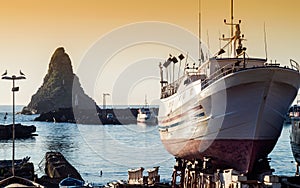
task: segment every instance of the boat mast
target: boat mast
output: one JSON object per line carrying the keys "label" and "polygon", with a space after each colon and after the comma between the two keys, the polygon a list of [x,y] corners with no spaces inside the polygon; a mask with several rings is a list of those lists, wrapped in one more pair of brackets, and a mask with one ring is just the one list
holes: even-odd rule
{"label": "boat mast", "polygon": [[[234,30],[233,26],[234,26],[233,20],[234,22],[233,11],[233,7],[234,9],[233,4],[233,0],[231,0],[231,15],[230,13],[231,17],[231,21],[230,25],[231,25],[230,37],[231,37],[235,36],[233,34],[233,28]],[[233,47],[231,43],[230,48],[230,53],[228,54],[233,54],[234,47]]]}
{"label": "boat mast", "polygon": [[200,68],[200,64],[201,66],[203,60],[202,59],[201,57],[203,56],[202,51],[201,36],[201,14],[199,10],[199,16],[198,31],[199,45],[199,52],[198,56],[199,66]]}
{"label": "boat mast", "polygon": [[199,0],[199,5],[198,10],[199,8],[199,13],[198,20],[199,18],[198,23],[198,30],[199,46],[198,48],[199,52],[198,54],[199,68],[201,64],[202,64],[203,60],[202,56],[203,57],[202,45],[201,38],[201,11],[200,13],[201,9],[201,0]]}
{"label": "boat mast", "polygon": [[264,39],[265,51],[265,55],[266,61],[268,59],[267,48],[267,37],[266,39],[267,36],[266,31],[266,27],[264,22]]}
{"label": "boat mast", "polygon": [[231,36],[233,36],[233,19],[234,21],[233,12],[233,0],[231,0]]}
{"label": "boat mast", "polygon": [[145,94],[145,107],[148,107],[147,96],[147,94]]}

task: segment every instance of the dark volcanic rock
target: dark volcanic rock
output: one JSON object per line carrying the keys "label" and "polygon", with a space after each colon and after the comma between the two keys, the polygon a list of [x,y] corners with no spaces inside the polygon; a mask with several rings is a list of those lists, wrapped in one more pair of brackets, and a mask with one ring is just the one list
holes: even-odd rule
{"label": "dark volcanic rock", "polygon": [[[22,125],[18,123],[19,124],[15,124],[15,138],[28,138],[33,136],[37,136],[33,133],[36,132],[36,127],[33,125],[29,126],[25,125]],[[13,126],[12,124],[8,125],[0,125],[0,140],[3,139],[10,139],[12,138],[12,134]]]}
{"label": "dark volcanic rock", "polygon": [[70,58],[65,52],[64,48],[60,47],[61,48],[57,48],[50,60],[48,72],[44,78],[44,81],[42,85],[38,90],[32,97],[30,102],[27,106],[22,109],[22,114],[32,114],[36,113],[40,114],[61,109],[71,108],[72,109],[76,108],[77,109],[79,108],[87,110],[88,109],[96,111],[96,103],[88,96],[84,92],[81,86],[78,78],[73,72]]}

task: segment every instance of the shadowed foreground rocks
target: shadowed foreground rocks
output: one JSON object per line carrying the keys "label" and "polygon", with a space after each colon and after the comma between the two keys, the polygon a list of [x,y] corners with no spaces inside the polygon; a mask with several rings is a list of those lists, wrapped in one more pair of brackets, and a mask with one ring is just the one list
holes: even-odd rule
{"label": "shadowed foreground rocks", "polygon": [[[34,134],[36,131],[36,127],[34,125],[28,126],[27,125],[15,124],[15,137],[16,139],[21,138],[28,138],[34,136],[36,136],[36,134]],[[0,139],[12,139],[12,129],[13,125],[11,124],[7,125],[0,125]]]}

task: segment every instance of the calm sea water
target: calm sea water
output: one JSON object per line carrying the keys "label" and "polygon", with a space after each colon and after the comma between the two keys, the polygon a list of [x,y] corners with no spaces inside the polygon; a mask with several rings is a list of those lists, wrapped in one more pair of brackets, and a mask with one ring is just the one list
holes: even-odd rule
{"label": "calm sea water", "polygon": [[[44,166],[44,156],[47,151],[60,151],[66,158],[80,173],[87,182],[104,184],[114,180],[127,180],[127,169],[132,168],[144,167],[146,170],[155,166],[160,166],[159,173],[163,181],[170,181],[173,167],[175,160],[164,148],[160,140],[158,131],[156,126],[134,125],[107,125],[103,126],[95,125],[79,125],[67,123],[56,123],[36,122],[32,121],[35,116],[16,115],[16,123],[20,123],[28,125],[36,125],[38,137],[30,139],[22,139],[16,140],[16,158],[23,158],[26,156],[30,156],[39,177],[44,174],[43,170]],[[295,169],[295,165],[291,150],[289,139],[290,126],[285,124],[280,139],[272,152],[269,156],[271,159],[271,167],[275,169],[275,174],[282,175],[294,175]],[[12,150],[11,149],[12,143],[9,139],[8,141],[0,141],[0,159],[11,159]],[[12,111],[10,106],[0,106],[0,124],[7,124],[12,122]],[[5,122],[3,118],[6,111],[9,115]],[[15,111],[20,111],[22,107],[18,106]],[[98,176],[101,169],[103,173],[102,177]],[[148,173],[144,171],[144,176]]]}

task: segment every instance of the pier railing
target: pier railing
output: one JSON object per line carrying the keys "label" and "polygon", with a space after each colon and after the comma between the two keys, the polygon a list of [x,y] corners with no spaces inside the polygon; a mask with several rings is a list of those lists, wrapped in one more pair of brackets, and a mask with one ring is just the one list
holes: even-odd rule
{"label": "pier railing", "polygon": [[[238,64],[238,66],[235,61],[232,63],[227,64],[224,66],[220,67],[214,72],[207,77],[203,77],[203,74],[200,74],[200,72],[191,72],[187,73],[189,78],[185,80],[185,82],[189,80],[191,82],[193,82],[200,79],[201,81],[201,89],[203,89],[207,87],[219,79],[229,74],[240,71],[241,70],[252,68],[266,67],[267,66],[278,67],[281,65],[276,63],[274,64],[269,64],[265,63],[261,65],[253,65],[253,67],[245,67],[245,65]],[[185,77],[183,76],[177,80],[163,87],[162,86],[161,94],[161,98],[165,98],[170,96],[177,92],[179,86]],[[290,59],[290,61],[291,69],[295,70],[299,72],[300,71],[300,67],[298,63],[294,60]],[[288,67],[283,67],[286,68],[290,68]],[[184,83],[187,84],[189,83]]]}

